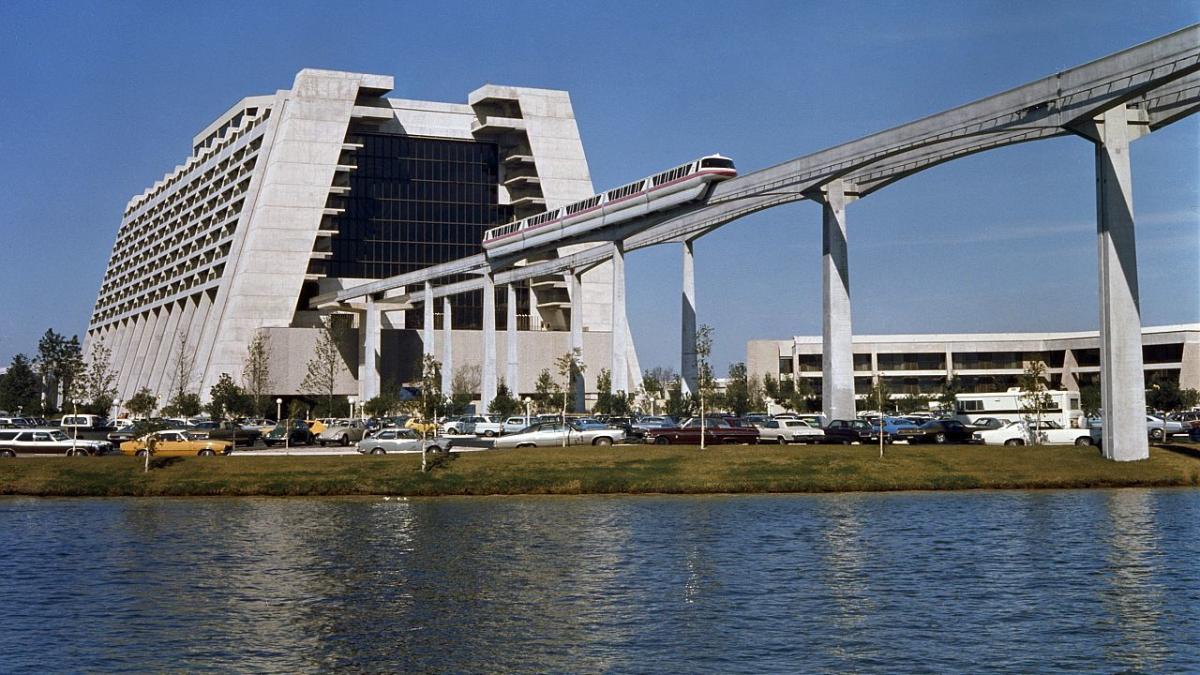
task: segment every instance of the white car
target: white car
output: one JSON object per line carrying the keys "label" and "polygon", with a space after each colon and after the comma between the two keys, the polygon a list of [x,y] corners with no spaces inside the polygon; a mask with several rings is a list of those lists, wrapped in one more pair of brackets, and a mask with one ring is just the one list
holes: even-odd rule
{"label": "white car", "polygon": [[560,421],[538,423],[521,432],[501,437],[494,442],[494,448],[555,447],[562,446],[566,436],[566,445],[584,445],[609,446],[625,440],[625,433],[623,429],[603,428],[595,428],[581,429],[570,422],[565,425]]}
{"label": "white car", "polygon": [[504,421],[502,429],[503,434],[510,434],[522,431],[532,425],[538,423],[538,418],[535,416],[512,416]]}
{"label": "white car", "polygon": [[1096,430],[1085,428],[1062,428],[1057,422],[1044,420],[1040,423],[1021,421],[1012,422],[997,429],[978,431],[973,434],[973,441],[989,445],[1004,445],[1008,446],[1031,445],[1076,445],[1081,446],[1096,445],[1100,434]]}
{"label": "white car", "polygon": [[484,436],[489,438],[500,435],[504,432],[505,424],[488,416],[463,416],[446,422],[442,429],[444,434],[472,434]]}
{"label": "white car", "polygon": [[759,424],[754,425],[759,431],[758,442],[784,444],[796,442],[801,443],[821,443],[824,439],[824,433],[822,429],[811,426],[802,419],[785,419],[768,420]]}
{"label": "white car", "polygon": [[428,451],[438,451],[443,448],[450,449],[449,441],[424,440],[414,430],[403,428],[388,428],[379,431],[373,436],[364,438],[358,442],[356,447],[357,451],[363,454],[380,455],[391,453],[416,453],[421,452],[423,448]]}

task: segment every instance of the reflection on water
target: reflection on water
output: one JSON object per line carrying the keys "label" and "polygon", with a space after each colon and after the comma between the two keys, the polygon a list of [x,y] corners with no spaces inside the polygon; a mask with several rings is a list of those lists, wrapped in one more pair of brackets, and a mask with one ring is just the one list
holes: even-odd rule
{"label": "reflection on water", "polygon": [[1200,492],[1193,490],[1123,490],[802,496],[509,498],[413,500],[340,499],[76,500],[0,499],[0,614],[11,629],[0,631],[0,671],[184,671],[629,672],[965,671],[1068,672],[1087,670],[1187,671],[1200,661]]}

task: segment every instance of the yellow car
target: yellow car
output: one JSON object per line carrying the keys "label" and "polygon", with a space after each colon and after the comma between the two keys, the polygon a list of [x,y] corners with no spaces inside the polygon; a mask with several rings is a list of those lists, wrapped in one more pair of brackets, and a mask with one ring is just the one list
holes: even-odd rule
{"label": "yellow car", "polygon": [[406,421],[405,427],[414,431],[421,435],[435,435],[438,428],[437,422],[426,422],[414,417]]}
{"label": "yellow car", "polygon": [[153,438],[153,456],[201,456],[228,455],[234,445],[228,441],[213,439],[191,439],[184,430],[155,432],[120,444],[120,452],[125,455],[144,456],[147,451],[147,446]]}
{"label": "yellow car", "polygon": [[314,437],[325,431],[327,427],[326,423],[322,420],[318,419],[316,420],[306,420],[306,424],[307,424]]}

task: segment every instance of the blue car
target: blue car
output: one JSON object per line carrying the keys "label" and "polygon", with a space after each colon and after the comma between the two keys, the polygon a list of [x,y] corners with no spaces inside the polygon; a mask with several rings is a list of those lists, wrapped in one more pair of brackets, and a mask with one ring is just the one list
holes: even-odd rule
{"label": "blue car", "polygon": [[[896,417],[888,417],[886,415],[883,419],[883,431],[886,443],[897,440],[906,440],[910,436],[919,436],[924,433],[918,425],[909,420]],[[872,423],[872,428],[873,432],[878,433],[880,428],[877,421]]]}

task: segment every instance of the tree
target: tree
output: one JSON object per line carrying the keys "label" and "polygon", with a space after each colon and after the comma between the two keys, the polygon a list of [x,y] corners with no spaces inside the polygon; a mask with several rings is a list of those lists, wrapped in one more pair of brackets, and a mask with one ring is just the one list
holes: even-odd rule
{"label": "tree", "polygon": [[[181,412],[171,413],[190,417],[199,414],[199,398],[192,389],[195,352],[190,346],[187,333],[181,329],[176,333],[176,339],[178,346],[172,365],[171,395],[168,406],[164,408],[164,413],[169,408],[177,410],[190,409],[193,399],[197,404],[197,409],[190,413]],[[194,399],[188,396],[189,393],[195,395]]]}
{"label": "tree", "polygon": [[518,413],[522,409],[522,404],[515,398],[511,394],[506,384],[502,381],[498,383],[497,392],[495,397],[489,406],[487,412],[503,420]]}
{"label": "tree", "polygon": [[207,411],[213,420],[218,420],[235,417],[248,411],[252,404],[249,398],[229,373],[222,373],[217,382],[210,390],[210,402],[207,407]]}
{"label": "tree", "polygon": [[792,380],[780,383],[781,393],[784,399],[784,404],[786,408],[795,412],[820,410],[820,400],[815,396],[808,380],[801,377],[795,376]]}
{"label": "tree", "polygon": [[74,381],[83,367],[81,348],[77,335],[68,339],[49,328],[38,342],[38,356],[34,359],[39,371],[44,377],[52,378],[62,395],[61,402],[65,405],[74,385]]}
{"label": "tree", "polygon": [[677,419],[681,419],[692,415],[695,409],[696,398],[687,394],[682,391],[682,381],[677,377],[673,382],[668,385],[666,405],[666,414]]}
{"label": "tree", "polygon": [[474,399],[476,393],[482,390],[482,370],[479,364],[460,366],[455,370],[451,383],[451,398],[449,408],[449,414],[456,415],[462,415]]}
{"label": "tree", "polygon": [[749,408],[753,411],[766,411],[767,406],[764,394],[764,388],[758,375],[751,375],[748,380],[747,385],[749,401]]}
{"label": "tree", "polygon": [[1152,378],[1150,385],[1146,392],[1146,403],[1152,409],[1166,413],[1173,412],[1185,407],[1184,402],[1183,390],[1180,389],[1178,381],[1166,375],[1159,373]]}
{"label": "tree", "polygon": [[768,373],[763,376],[763,388],[765,396],[778,403],[781,399],[780,384],[778,380],[769,373]]}
{"label": "tree", "polygon": [[389,415],[398,407],[399,401],[396,397],[385,393],[376,396],[366,401],[363,405],[363,410],[366,415],[370,417],[383,417]]}
{"label": "tree", "polygon": [[251,403],[254,414],[259,417],[267,417],[269,410],[272,385],[270,375],[270,362],[271,350],[269,339],[265,333],[257,331],[247,347],[247,354],[243,362],[242,381],[242,386]]}
{"label": "tree", "polygon": [[143,387],[129,399],[125,401],[124,407],[132,414],[137,417],[147,417],[157,407],[158,403],[157,398],[148,387]]}
{"label": "tree", "polygon": [[533,400],[535,409],[539,412],[545,412],[552,409],[555,401],[560,394],[559,385],[554,379],[549,369],[543,369],[539,375],[535,383],[535,392],[532,398]]}
{"label": "tree", "polygon": [[894,400],[898,411],[904,414],[918,412],[928,412],[930,409],[930,405],[933,400],[929,395],[923,394],[913,394]]}
{"label": "tree", "polygon": [[32,411],[39,401],[39,383],[30,361],[24,354],[16,354],[12,359],[6,373],[0,381],[0,409],[13,413],[20,411]]}
{"label": "tree", "polygon": [[419,399],[418,411],[422,419],[426,421],[432,421],[441,416],[446,406],[445,398],[441,393],[441,376],[442,364],[433,355],[425,354],[421,362],[421,395]]}
{"label": "tree", "polygon": [[582,354],[578,347],[563,354],[555,360],[556,368],[562,382],[560,391],[562,399],[561,412],[565,423],[565,416],[568,409],[568,400],[570,393],[575,390],[575,384],[578,378],[582,378],[587,366],[582,361]]}
{"label": "tree", "polygon": [[1028,415],[1032,415],[1036,423],[1033,443],[1039,442],[1042,417],[1043,412],[1053,405],[1053,398],[1047,393],[1048,389],[1045,378],[1046,366],[1043,361],[1033,361],[1028,363],[1023,373],[1018,380],[1021,393],[1020,400],[1021,409]]}
{"label": "tree", "polygon": [[700,446],[701,451],[706,448],[706,405],[715,392],[716,385],[709,359],[711,355],[713,328],[705,323],[696,330],[696,347],[699,399],[699,412],[701,429]]}
{"label": "tree", "polygon": [[1099,417],[1102,407],[1102,392],[1099,384],[1092,383],[1084,385],[1080,389],[1080,408],[1086,418],[1094,418]]}
{"label": "tree", "polygon": [[866,406],[878,406],[882,408],[879,412],[882,414],[895,410],[895,404],[892,399],[892,392],[886,381],[881,377],[877,377],[870,388],[866,397]]}
{"label": "tree", "polygon": [[346,368],[341,355],[340,346],[345,340],[347,332],[344,322],[335,315],[323,317],[314,347],[313,356],[307,363],[306,374],[301,386],[303,390],[316,396],[324,397],[323,414],[319,411],[317,415],[323,417],[335,415],[334,397],[339,374]]}
{"label": "tree", "polygon": [[728,372],[729,379],[725,391],[725,406],[737,416],[741,417],[751,410],[751,398],[747,370],[744,362],[736,362],[730,365]]}
{"label": "tree", "polygon": [[103,415],[109,414],[118,392],[116,385],[117,373],[111,366],[111,349],[98,340],[93,343],[84,367],[75,381],[72,400],[83,403],[82,410],[88,414]]}
{"label": "tree", "polygon": [[597,377],[597,399],[592,411],[597,414],[612,414],[613,393],[612,388],[611,371],[606,368],[602,368]]}
{"label": "tree", "polygon": [[943,411],[954,412],[957,410],[957,395],[963,391],[958,379],[952,375],[948,375],[944,380],[941,390],[935,400]]}
{"label": "tree", "polygon": [[194,393],[189,392],[177,393],[171,399],[166,406],[162,407],[162,414],[171,417],[178,417],[187,418],[194,417],[200,414],[203,408],[199,395]]}

